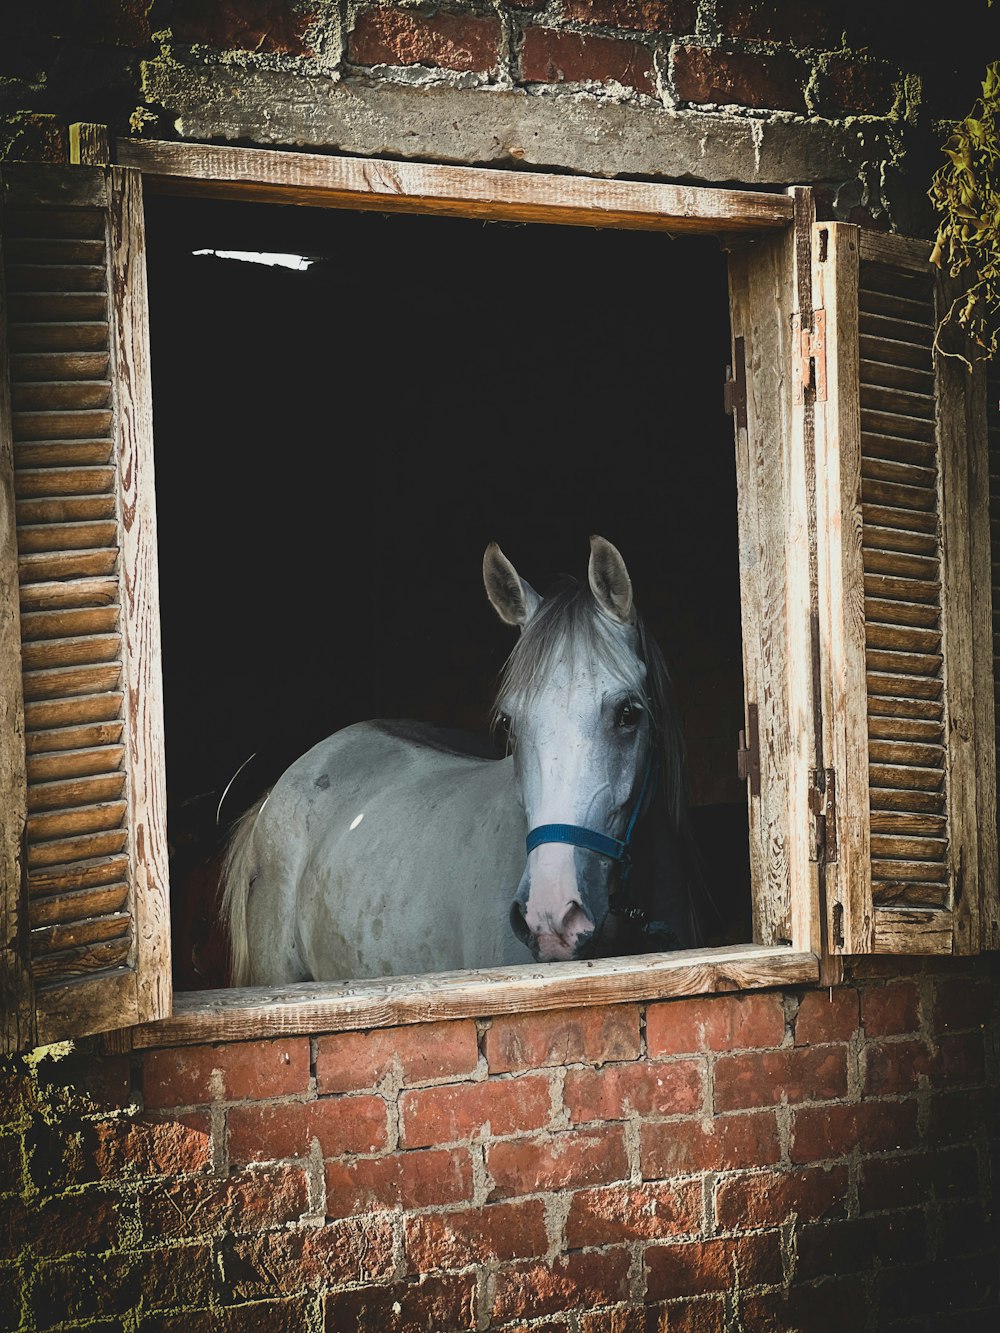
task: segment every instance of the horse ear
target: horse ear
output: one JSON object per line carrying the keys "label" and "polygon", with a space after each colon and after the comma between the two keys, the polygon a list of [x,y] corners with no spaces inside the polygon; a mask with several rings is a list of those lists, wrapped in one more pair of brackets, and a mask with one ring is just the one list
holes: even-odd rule
{"label": "horse ear", "polygon": [[487,595],[495,611],[505,623],[523,627],[533,615],[542,600],[528,583],[522,578],[494,541],[486,549],[483,562],[483,576]]}
{"label": "horse ear", "polygon": [[590,588],[599,606],[614,618],[626,624],[632,623],[634,616],[632,585],[622,556],[614,545],[602,537],[594,535],[590,539],[591,548],[588,571]]}

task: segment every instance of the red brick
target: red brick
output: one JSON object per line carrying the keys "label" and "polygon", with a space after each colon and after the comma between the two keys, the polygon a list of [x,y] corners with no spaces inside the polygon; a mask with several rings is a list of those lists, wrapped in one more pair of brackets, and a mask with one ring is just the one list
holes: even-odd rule
{"label": "red brick", "polygon": [[19,1199],[11,1199],[1,1214],[0,1250],[6,1257],[21,1249],[28,1249],[36,1255],[59,1255],[85,1251],[102,1251],[118,1246],[121,1226],[116,1195],[89,1189],[80,1193],[24,1203]]}
{"label": "red brick", "polygon": [[[828,1281],[812,1286],[798,1286],[778,1291],[741,1293],[740,1318],[743,1333],[862,1333],[868,1326],[868,1302],[860,1298],[856,1276]],[[897,1326],[893,1323],[893,1333],[897,1333]]]}
{"label": "red brick", "polygon": [[658,33],[693,33],[696,20],[696,8],[694,0],[563,0],[561,11],[563,19],[576,23]]}
{"label": "red brick", "polygon": [[984,1039],[980,1031],[943,1035],[938,1040],[938,1049],[932,1064],[932,1074],[935,1083],[959,1083],[982,1082],[985,1070]]}
{"label": "red brick", "polygon": [[857,990],[840,988],[807,992],[802,998],[796,1017],[794,1041],[797,1046],[849,1041],[859,1028],[859,1004]]}
{"label": "red brick", "polygon": [[223,1248],[223,1264],[229,1296],[237,1300],[253,1300],[348,1283],[391,1278],[395,1270],[394,1239],[391,1220],[384,1217],[356,1218],[328,1223],[324,1227],[286,1230],[234,1240]]}
{"label": "red brick", "polygon": [[804,89],[809,71],[798,57],[788,52],[770,54],[748,54],[721,51],[716,48],[695,46],[676,48],[673,57],[674,84],[678,98],[683,102],[739,105],[751,108],[805,112]]}
{"label": "red brick", "polygon": [[715,1109],[719,1111],[844,1097],[847,1089],[846,1047],[841,1046],[808,1048],[720,1056],[715,1063]]}
{"label": "red brick", "polygon": [[371,1153],[388,1145],[387,1105],[380,1096],[355,1095],[310,1101],[234,1106],[227,1113],[229,1156],[235,1162],[270,1161],[309,1155],[313,1138],[318,1140],[323,1158],[352,1153]]}
{"label": "red brick", "polygon": [[900,1040],[878,1043],[868,1042],[864,1050],[863,1073],[863,1088],[865,1096],[897,1095],[915,1092],[930,1068],[930,1057],[925,1044],[921,1041]]}
{"label": "red brick", "polygon": [[600,1070],[569,1070],[564,1087],[564,1102],[574,1123],[597,1120],[622,1120],[632,1115],[657,1116],[688,1113],[700,1109],[704,1100],[706,1066],[704,1060],[676,1060],[669,1063],[648,1062],[608,1066]]}
{"label": "red brick", "polygon": [[846,57],[832,56],[823,65],[815,109],[821,114],[862,114],[887,115],[893,110],[897,89],[896,82],[900,77],[900,72],[884,62],[860,59],[856,53]]}
{"label": "red brick", "polygon": [[818,1107],[801,1107],[794,1112],[790,1157],[794,1162],[803,1162],[848,1156],[856,1150],[865,1153],[889,1151],[914,1147],[918,1140],[916,1099],[901,1102],[879,1101]]}
{"label": "red brick", "polygon": [[664,1178],[687,1173],[771,1165],[780,1161],[781,1153],[776,1114],[770,1111],[716,1116],[708,1120],[696,1119],[642,1125],[640,1133],[640,1148],[643,1178]]}
{"label": "red brick", "polygon": [[422,1273],[438,1268],[462,1268],[491,1261],[542,1256],[549,1249],[543,1200],[527,1200],[515,1203],[492,1203],[483,1207],[422,1214],[405,1218],[405,1251],[409,1272]]}
{"label": "red brick", "polygon": [[419,1208],[471,1200],[473,1192],[472,1161],[467,1150],[427,1149],[387,1155],[375,1158],[348,1158],[326,1163],[327,1215],[333,1217],[397,1208]]}
{"label": "red brick", "polygon": [[891,1309],[895,1315],[912,1314],[924,1320],[933,1312],[952,1313],[953,1320],[932,1319],[931,1326],[936,1333],[963,1333],[972,1326],[969,1318],[975,1319],[974,1308],[987,1305],[996,1326],[998,1273],[995,1253],[971,1257],[954,1257],[914,1266],[889,1268],[880,1273],[877,1280],[878,1297],[882,1309]]}
{"label": "red brick", "polygon": [[515,1265],[499,1269],[494,1276],[492,1315],[495,1320],[517,1317],[531,1319],[566,1310],[597,1307],[627,1300],[630,1256],[624,1247],[592,1251],[579,1251],[556,1258],[551,1265]]}
{"label": "red brick", "polygon": [[495,1181],[490,1197],[500,1197],[611,1182],[628,1176],[629,1170],[623,1127],[605,1126],[591,1130],[578,1130],[554,1134],[538,1139],[515,1139],[487,1145],[486,1168]]}
{"label": "red brick", "polygon": [[[474,1273],[421,1277],[420,1282],[362,1287],[349,1291],[326,1293],[323,1304],[325,1333],[345,1333],[349,1330],[395,1333],[427,1333],[431,1330],[464,1330],[475,1326],[475,1297],[477,1280]],[[287,1326],[301,1329],[305,1324]]]}
{"label": "red brick", "polygon": [[922,1204],[933,1196],[939,1199],[968,1197],[977,1194],[979,1187],[978,1165],[975,1149],[963,1147],[886,1159],[875,1158],[861,1162],[859,1189],[860,1206],[864,1212],[894,1210]]}
{"label": "red brick", "polygon": [[312,1327],[312,1309],[315,1298],[311,1295],[271,1301],[261,1301],[220,1309],[202,1310],[188,1309],[176,1314],[166,1314],[144,1318],[140,1326],[141,1333],[288,1333]]}
{"label": "red brick", "polygon": [[846,1164],[829,1168],[768,1171],[721,1176],[716,1186],[716,1219],[720,1228],[726,1230],[781,1225],[793,1214],[801,1221],[814,1220],[841,1212],[846,1202],[848,1172]]}
{"label": "red brick", "polygon": [[995,1021],[998,993],[993,983],[967,978],[938,978],[935,984],[935,1000],[933,1014],[935,1031],[948,1032],[953,1030],[982,1029]]}
{"label": "red brick", "polygon": [[388,7],[361,11],[348,38],[348,57],[351,63],[361,65],[424,65],[462,72],[487,72],[497,67],[502,31],[496,18],[479,18],[466,14],[450,14],[438,11],[432,17]]}
{"label": "red brick", "polygon": [[157,1183],[139,1195],[139,1213],[144,1235],[157,1241],[174,1237],[190,1238],[216,1233],[246,1234],[298,1220],[306,1209],[308,1200],[307,1179],[304,1169],[284,1165],[278,1168],[248,1170],[225,1180],[197,1177]]}
{"label": "red brick", "polygon": [[83,1255],[54,1261],[42,1261],[38,1266],[30,1294],[35,1319],[31,1328],[46,1328],[72,1320],[92,1327],[91,1321],[102,1316],[116,1314],[123,1302],[127,1307],[131,1302],[137,1268],[135,1256],[105,1255]]}
{"label": "red brick", "polygon": [[612,1244],[635,1239],[651,1239],[701,1232],[703,1207],[701,1181],[695,1180],[636,1185],[627,1184],[579,1191],[572,1195],[565,1231],[567,1247],[571,1249]]}
{"label": "red brick", "polygon": [[237,49],[255,52],[300,55],[314,54],[313,47],[304,38],[317,17],[318,3],[306,9],[289,4],[287,0],[217,0],[211,5],[204,4],[203,0],[175,0],[170,13],[171,32],[177,41],[210,45],[223,50]]}
{"label": "red brick", "polygon": [[727,1316],[725,1300],[717,1296],[707,1296],[690,1299],[672,1301],[663,1305],[646,1304],[646,1321],[639,1333],[729,1333],[733,1326]]}
{"label": "red brick", "polygon": [[206,1171],[212,1164],[211,1120],[208,1112],[195,1112],[181,1117],[161,1118],[146,1117],[133,1120],[108,1120],[89,1127],[84,1137],[86,1157],[98,1176],[105,1178],[121,1174],[158,1175],[174,1175]]}
{"label": "red brick", "polygon": [[739,1049],[759,1049],[779,1046],[783,1042],[785,1027],[782,997],[777,993],[758,993],[745,995],[728,995],[667,1002],[650,1005],[647,1011],[647,1047],[651,1057],[673,1055],[705,1050],[728,1051]]}
{"label": "red brick", "polygon": [[759,39],[780,43],[789,42],[798,46],[825,45],[840,38],[840,27],[836,21],[840,11],[830,14],[811,0],[716,0],[716,18],[723,36],[742,39]]}
{"label": "red brick", "polygon": [[216,1265],[212,1245],[203,1244],[179,1245],[140,1253],[138,1269],[138,1294],[144,1310],[157,1310],[177,1306],[209,1305],[214,1297],[216,1282]]}
{"label": "red brick", "polygon": [[453,1142],[464,1142],[474,1137],[504,1135],[541,1129],[547,1124],[551,1113],[550,1087],[548,1077],[527,1075],[519,1078],[490,1080],[480,1083],[449,1085],[403,1092],[399,1100],[402,1127],[401,1138],[406,1147],[438,1146]]}
{"label": "red brick", "polygon": [[395,1073],[402,1084],[447,1077],[461,1078],[474,1072],[478,1062],[478,1043],[475,1025],[472,1021],[458,1021],[379,1030],[368,1033],[347,1033],[319,1038],[316,1065],[317,1090],[321,1093],[345,1092],[372,1089],[388,1074]]}
{"label": "red brick", "polygon": [[528,83],[616,82],[650,96],[655,95],[652,52],[638,43],[569,31],[534,26],[525,30],[521,53],[521,79]]}
{"label": "red brick", "polygon": [[732,1239],[724,1238],[701,1242],[684,1242],[648,1247],[645,1252],[647,1275],[647,1299],[654,1300],[729,1291],[738,1272],[740,1288],[780,1282],[782,1278],[780,1239],[776,1231]]}
{"label": "red brick", "polygon": [[900,1035],[916,1032],[919,1026],[919,992],[914,982],[899,982],[876,989],[864,989],[861,993],[861,1014],[862,1024],[867,1038]]}
{"label": "red brick", "polygon": [[578,1063],[601,1064],[610,1061],[636,1060],[640,1053],[639,1011],[635,1005],[615,1005],[531,1014],[523,1014],[493,1019],[485,1037],[484,1050],[491,1074]]}
{"label": "red brick", "polygon": [[924,1256],[926,1224],[922,1210],[913,1210],[878,1217],[815,1223],[797,1228],[797,1252],[796,1275],[798,1280],[866,1270],[877,1260],[880,1266],[893,1262],[921,1260]]}
{"label": "red brick", "polygon": [[944,1091],[931,1093],[926,1140],[932,1145],[954,1143],[977,1138],[987,1125],[1000,1123],[1000,1109],[991,1104],[998,1099],[984,1089],[964,1089],[960,1091]]}
{"label": "red brick", "polygon": [[143,1064],[143,1091],[146,1110],[223,1101],[255,1100],[306,1093],[309,1086],[309,1043],[307,1037],[211,1046],[186,1047],[145,1053]]}

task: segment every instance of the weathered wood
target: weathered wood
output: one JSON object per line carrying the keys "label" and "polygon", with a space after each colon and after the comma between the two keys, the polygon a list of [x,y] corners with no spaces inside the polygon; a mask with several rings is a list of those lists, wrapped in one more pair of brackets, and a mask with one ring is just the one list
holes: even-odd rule
{"label": "weathered wood", "polygon": [[645,1000],[816,982],[819,968],[816,956],[791,949],[747,945],[728,948],[579,963],[557,963],[481,971],[436,974],[336,984],[184,993],[175,996],[173,1016],[160,1022],[138,1025],[117,1044],[143,1048],[326,1031],[380,1028],[410,1023]]}
{"label": "weathered wood", "polygon": [[923,955],[951,955],[953,936],[950,913],[933,908],[923,911],[912,909],[901,910],[888,907],[874,907],[873,951],[879,953]]}
{"label": "weathered wood", "polygon": [[52,754],[59,751],[84,750],[93,747],[115,746],[121,739],[123,724],[119,717],[111,721],[89,723],[42,730],[29,730],[26,734],[26,748],[28,756]]}
{"label": "weathered wood", "polygon": [[122,138],[118,143],[119,164],[140,169],[148,188],[182,194],[397,212],[433,213],[485,219],[630,229],[725,233],[787,227],[792,217],[792,199],[781,194],[429,164]]}
{"label": "weathered wood", "polygon": [[[934,512],[916,512],[891,506],[864,503],[862,507],[862,511],[864,523],[878,529],[903,529],[918,533],[937,535],[937,520]],[[862,435],[862,444],[866,455],[870,451],[872,437]]]}
{"label": "weathered wood", "polygon": [[125,775],[121,772],[87,777],[36,783],[28,782],[27,807],[30,815],[36,812],[57,810],[67,812],[79,806],[86,806],[115,801],[122,793],[125,783]]}
{"label": "weathered wood", "polygon": [[58,503],[62,497],[104,495],[114,495],[115,473],[111,467],[88,467],[56,466],[36,469],[20,468],[17,477],[17,490],[23,504],[32,498],[54,498]]}
{"label": "weathered wood", "polygon": [[[98,825],[97,815],[114,809],[116,804],[121,808],[116,824],[106,817],[103,827],[81,828],[77,836],[55,837],[50,841],[36,841],[28,848],[28,860],[29,872],[33,874],[39,868],[74,865],[88,858],[98,859],[105,856],[112,856],[122,851],[127,845],[127,833],[120,825],[125,803],[113,803],[110,807],[96,807],[91,824]],[[42,824],[46,816],[38,816],[38,822]],[[73,822],[63,816],[67,826]],[[82,825],[85,821],[81,818],[78,822]],[[81,815],[85,812],[72,812]]]}
{"label": "weathered wood", "polygon": [[67,892],[115,883],[126,884],[128,865],[127,855],[121,854],[95,857],[72,864],[32,868],[28,878],[28,890],[30,895],[47,896],[59,892]]}
{"label": "weathered wood", "polygon": [[32,955],[36,960],[39,956],[121,937],[128,933],[131,921],[127,913],[116,912],[105,916],[86,918],[79,921],[43,927],[33,930],[30,938]]}
{"label": "weathered wood", "polygon": [[89,321],[105,321],[107,317],[107,297],[102,293],[14,293],[8,301],[9,317],[11,322],[18,325],[22,323],[36,324],[56,321],[74,323]]}
{"label": "weathered wood", "polygon": [[101,166],[111,162],[109,127],[104,124],[85,122],[74,122],[69,124],[68,142],[70,163],[88,166]]}
{"label": "weathered wood", "polygon": [[[906,552],[917,555],[929,556],[936,555],[938,545],[936,534],[921,530],[915,530],[912,525],[882,526],[869,522],[865,519],[864,540],[866,548],[882,552],[893,551]],[[933,566],[928,569],[932,578],[937,576],[937,560]],[[898,516],[903,511],[894,511]]]}
{"label": "weathered wood", "polygon": [[34,642],[23,639],[22,654],[25,671],[30,670],[117,661],[120,654],[121,639],[117,633],[78,636],[64,639],[44,639]]}
{"label": "weathered wood", "polygon": [[104,379],[87,380],[73,379],[62,381],[16,381],[13,397],[13,408],[15,412],[35,412],[50,409],[81,410],[106,406],[110,398],[110,384]]}
{"label": "weathered wood", "polygon": [[25,704],[25,715],[26,725],[30,731],[40,731],[50,728],[71,726],[95,722],[104,722],[118,718],[121,714],[122,694],[116,690],[105,693],[96,692],[76,697],[42,699]]}
{"label": "weathered wood", "polygon": [[114,370],[116,451],[120,482],[123,672],[128,770],[129,830],[133,891],[137,1021],[151,1021],[169,1015],[172,999],[166,785],[163,761],[164,740],[150,365],[142,192],[139,172],[111,167],[111,206],[109,212],[109,287],[112,299],[110,341]]}
{"label": "weathered wood", "polygon": [[38,753],[29,748],[27,767],[29,783],[33,783],[116,772],[121,768],[124,751],[123,745],[102,743],[86,748],[57,750]]}
{"label": "weathered wood", "polygon": [[860,257],[877,264],[884,264],[915,273],[922,277],[927,277],[932,246],[925,240],[886,235],[871,230],[861,229],[858,236]]}
{"label": "weathered wood", "polygon": [[63,525],[93,522],[114,517],[115,503],[113,494],[93,494],[83,495],[76,494],[65,497],[53,497],[31,498],[19,500],[17,507],[18,524],[27,527],[43,524]]}
{"label": "weathered wood", "polygon": [[13,292],[86,292],[103,291],[105,284],[105,272],[103,264],[97,264],[45,262],[39,263],[13,262],[8,265],[8,291]]}
{"label": "weathered wood", "polygon": [[69,1030],[78,1037],[106,1031],[118,1025],[132,1023],[137,1013],[136,991],[137,980],[134,968],[124,967],[90,977],[84,977],[62,984],[38,989],[36,996],[36,1006],[39,1040],[45,1043],[57,1041]]}
{"label": "weathered wood", "polygon": [[105,255],[104,237],[83,240],[73,228],[73,235],[52,237],[28,236],[11,236],[5,247],[7,263],[18,266],[36,264],[74,264],[97,265],[103,264]]}
{"label": "weathered wood", "polygon": [[118,552],[114,549],[91,548],[82,550],[30,552],[22,555],[18,561],[19,573],[22,583],[51,581],[63,579],[87,578],[114,573],[117,566]]}
{"label": "weathered wood", "polygon": [[37,352],[47,354],[59,352],[81,352],[105,349],[107,345],[107,324],[103,319],[86,322],[57,322],[21,323],[18,328],[18,344],[21,353]]}
{"label": "weathered wood", "polygon": [[[24,211],[34,217],[51,209],[56,214],[75,214],[77,210],[103,210],[108,205],[108,184],[105,173],[96,170],[82,171],[72,167],[18,164],[16,168],[7,168],[3,181],[5,206],[12,213]],[[29,222],[28,228],[18,227],[15,219],[11,221],[11,234],[43,234]],[[61,215],[51,220],[55,227],[67,225]]]}
{"label": "weathered wood", "polygon": [[110,409],[67,410],[13,412],[13,428],[15,441],[50,440],[66,439],[77,440],[106,435],[111,431],[112,415]]}
{"label": "weathered wood", "polygon": [[[32,958],[32,971],[37,985],[43,986],[52,980],[64,981],[77,976],[87,976],[121,966],[127,962],[131,946],[129,937],[78,945],[57,953],[44,953]],[[127,925],[131,918],[126,918]]]}
{"label": "weathered wood", "polygon": [[[1000,682],[1000,660],[993,660],[993,690],[985,677],[990,648],[990,630],[1000,629],[1000,588],[991,574],[988,581],[983,570],[991,565],[994,551],[1000,557],[1000,546],[983,526],[984,517],[1000,520],[1000,498],[994,498],[991,477],[1000,476],[1000,374],[995,362],[984,375],[982,365],[973,373],[966,401],[969,443],[970,471],[969,481],[971,530],[970,539],[973,588],[974,661],[978,672],[975,683],[976,714],[975,718],[976,750],[979,767],[979,821],[981,842],[980,949],[1000,949],[1000,874],[997,843],[1000,802],[998,791],[998,750],[1000,746],[1000,711],[996,706],[994,693]],[[988,740],[992,719],[995,741],[992,751]]]}
{"label": "weathered wood", "polygon": [[0,170],[0,730],[4,739],[0,747],[0,1053],[18,1051],[33,1044],[36,1039],[33,986],[30,970],[27,925],[23,907],[24,861],[24,836],[26,825],[26,787],[16,532],[13,441],[9,387],[8,344],[5,314],[4,264],[6,175]]}
{"label": "weathered wood", "polygon": [[68,440],[30,441],[15,443],[15,464],[19,471],[28,468],[55,468],[106,464],[112,455],[112,444],[110,439],[94,440]]}
{"label": "weathered wood", "polygon": [[22,636],[27,641],[73,638],[113,633],[118,629],[118,605],[90,606],[77,605],[51,610],[39,610],[27,611],[22,608]]}
{"label": "weathered wood", "polygon": [[46,896],[32,896],[29,908],[31,927],[36,928],[120,913],[128,897],[128,884],[121,882],[110,883]]}
{"label": "weathered wood", "polygon": [[24,673],[23,680],[25,702],[45,699],[64,699],[74,695],[105,694],[116,691],[121,679],[121,668],[119,662],[48,669]]}
{"label": "weathered wood", "polygon": [[[859,377],[857,232],[855,228],[816,224],[823,243],[817,245],[813,274],[813,302],[826,311],[827,397],[816,410],[817,495],[820,539],[820,613],[827,633],[823,675],[824,753],[836,773],[839,820],[838,859],[827,866],[828,938],[844,953],[866,952],[870,947],[870,831],[868,819],[868,739],[866,711],[862,705],[866,695],[864,611],[867,597],[883,595],[869,587],[863,577],[863,535],[860,407],[857,390]],[[863,497],[871,503],[892,504],[893,500],[869,493]]]}

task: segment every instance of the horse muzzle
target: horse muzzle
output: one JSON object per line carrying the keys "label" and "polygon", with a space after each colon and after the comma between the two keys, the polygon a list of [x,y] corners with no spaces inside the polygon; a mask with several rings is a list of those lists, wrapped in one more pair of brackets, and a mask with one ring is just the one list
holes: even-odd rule
{"label": "horse muzzle", "polygon": [[[537,961],[567,961],[585,956],[604,919],[608,893],[607,883],[591,883],[594,867],[577,866],[573,848],[549,849],[526,868],[510,910],[510,923],[515,935],[527,946]],[[603,910],[595,911],[596,903],[604,903]]]}

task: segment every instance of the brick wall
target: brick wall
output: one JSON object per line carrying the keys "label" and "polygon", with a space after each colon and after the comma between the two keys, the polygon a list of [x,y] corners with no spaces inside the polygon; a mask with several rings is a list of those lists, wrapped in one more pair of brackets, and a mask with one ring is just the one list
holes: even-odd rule
{"label": "brick wall", "polygon": [[942,137],[937,118],[965,115],[979,90],[992,21],[986,0],[955,0],[949,8],[949,40],[931,41],[904,1],[820,3],[788,0],[476,0],[472,3],[341,3],[336,0],[39,0],[0,8],[0,156],[51,160],[65,154],[68,123],[79,120],[110,124],[115,134],[207,140],[670,179],[826,186],[839,212],[917,233],[931,226],[925,196]]}
{"label": "brick wall", "polygon": [[10,1239],[0,1271],[0,1328],[93,1328],[190,1333],[202,1330],[490,1330],[580,1333],[872,1330],[992,1330],[999,1315],[997,1022],[1000,964],[867,965],[867,977],[831,991],[767,992],[416,1026],[390,1030],[156,1050],[131,1058],[78,1050],[6,1063],[0,1160]]}

